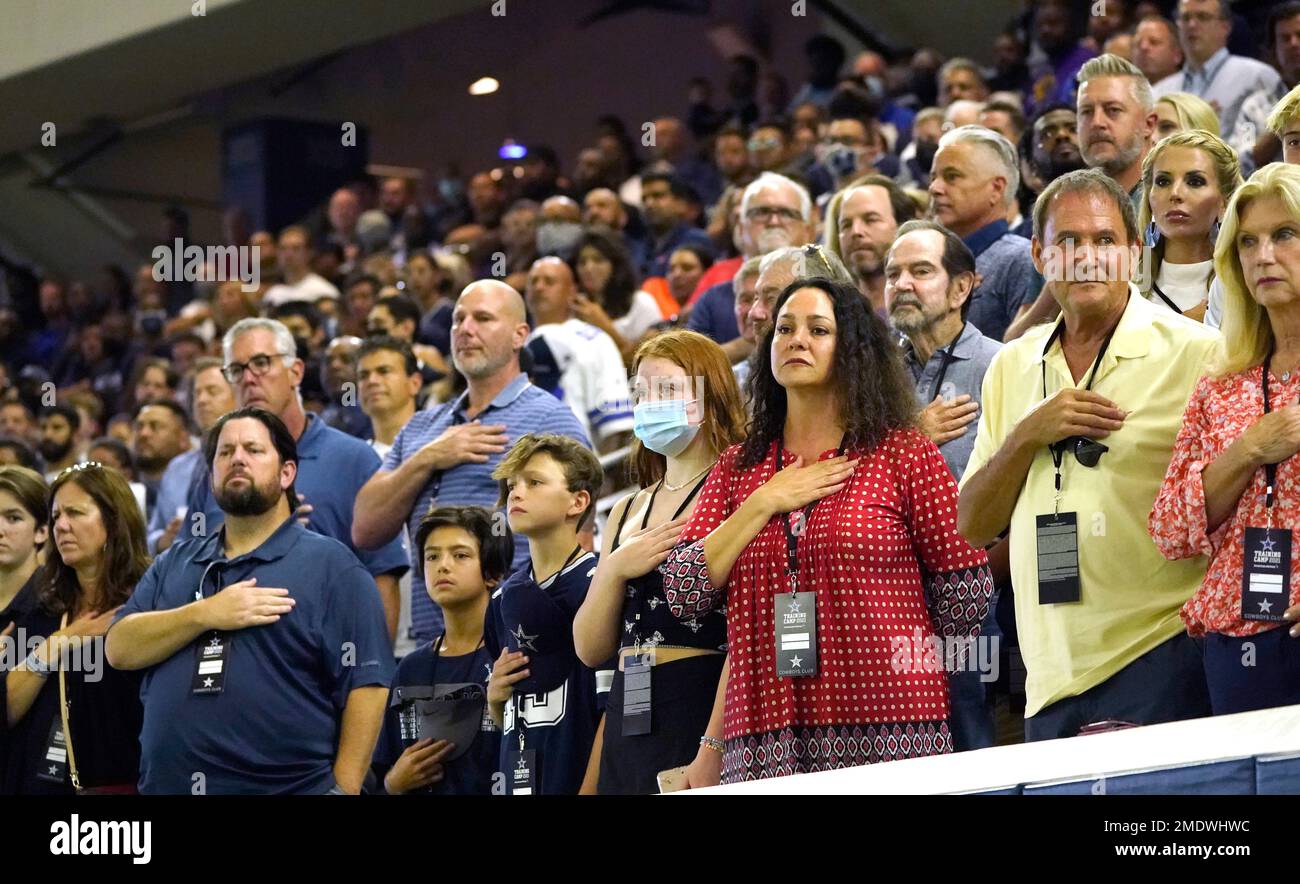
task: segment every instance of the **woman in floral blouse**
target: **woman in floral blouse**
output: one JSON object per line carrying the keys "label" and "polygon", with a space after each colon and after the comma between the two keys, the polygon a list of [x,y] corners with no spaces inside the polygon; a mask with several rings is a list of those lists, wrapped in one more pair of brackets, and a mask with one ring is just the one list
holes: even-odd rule
{"label": "woman in floral blouse", "polygon": [[1150,516],[1149,529],[1161,552],[1170,559],[1209,555],[1208,573],[1199,591],[1183,606],[1182,615],[1191,636],[1204,636],[1204,662],[1213,711],[1221,714],[1300,703],[1300,648],[1292,622],[1300,615],[1300,548],[1292,549],[1293,528],[1300,518],[1300,410],[1300,172],[1300,166],[1272,164],[1256,172],[1229,203],[1215,250],[1215,268],[1225,288],[1225,360],[1217,372],[1201,379],[1190,400],[1167,474]]}
{"label": "woman in floral blouse", "polygon": [[753,357],[749,392],[755,408],[749,438],[724,452],[701,492],[691,520],[661,570],[670,611],[679,618],[695,618],[726,603],[730,670],[725,701],[723,783],[951,752],[947,679],[937,635],[961,644],[975,634],[989,604],[992,582],[984,551],[972,548],[955,530],[957,487],[936,446],[914,427],[915,396],[893,339],[853,286],[807,278],[789,285],[776,303],[775,321]]}

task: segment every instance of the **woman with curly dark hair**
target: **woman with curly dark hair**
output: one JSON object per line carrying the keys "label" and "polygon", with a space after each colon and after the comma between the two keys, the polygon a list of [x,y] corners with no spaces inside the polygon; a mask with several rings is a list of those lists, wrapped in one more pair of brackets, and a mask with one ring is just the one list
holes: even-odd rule
{"label": "woman with curly dark hair", "polygon": [[628,363],[640,342],[654,326],[665,319],[654,296],[638,288],[638,280],[627,249],[617,236],[600,229],[591,229],[583,235],[574,254],[573,269],[581,291],[573,308],[577,317],[599,328],[611,337]]}
{"label": "woman with curly dark hair", "polygon": [[693,620],[726,604],[730,669],[724,726],[722,783],[951,752],[947,676],[939,652],[961,647],[975,635],[988,607],[993,585],[985,553],[968,545],[955,529],[957,487],[936,446],[915,427],[915,393],[891,334],[853,286],[821,279],[797,279],[776,302],[775,320],[752,356],[749,390],[755,413],[747,439],[724,452],[701,493],[690,522],[663,566],[665,596],[673,616]]}
{"label": "woman with curly dark hair", "polygon": [[0,693],[10,734],[2,791],[15,794],[70,794],[76,792],[135,792],[139,774],[141,725],[140,674],[116,670],[105,659],[103,637],[119,607],[128,599],[149,564],[142,513],[124,477],[94,461],[64,469],[51,485],[49,526],[51,546],[39,594],[40,607],[58,627],[42,635],[28,634],[24,639],[35,648],[20,665],[6,674]]}

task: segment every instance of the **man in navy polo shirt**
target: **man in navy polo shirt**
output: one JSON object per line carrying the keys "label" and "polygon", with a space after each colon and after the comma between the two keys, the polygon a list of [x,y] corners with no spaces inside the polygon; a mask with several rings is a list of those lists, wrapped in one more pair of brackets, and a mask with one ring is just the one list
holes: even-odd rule
{"label": "man in navy polo shirt", "polygon": [[293,436],[279,419],[261,408],[244,408],[222,416],[205,441],[205,460],[225,521],[220,531],[176,543],[153,563],[115,619],[106,639],[106,654],[120,670],[148,669],[140,688],[144,711],[140,791],[146,794],[359,793],[379,732],[394,664],[382,608],[371,577],[344,544],[307,529],[294,518],[297,457]]}
{"label": "man in navy polo shirt", "polygon": [[[408,568],[408,556],[396,536],[374,550],[357,548],[352,542],[352,506],[359,490],[380,466],[380,459],[365,442],[333,428],[313,414],[305,413],[297,390],[303,376],[303,362],[296,357],[292,335],[283,324],[273,319],[243,319],[230,329],[223,340],[225,359],[224,373],[234,387],[239,408],[254,406],[270,411],[282,421],[296,441],[298,462],[296,485],[301,502],[297,515],[305,520],[308,528],[346,544],[374,579],[386,614],[390,635],[395,637],[400,611],[399,579]],[[191,485],[189,504],[190,534],[213,534],[224,516],[217,502],[206,473]],[[195,520],[194,513],[204,513],[204,520]]]}
{"label": "man in navy polo shirt", "polygon": [[[590,441],[571,409],[552,395],[530,383],[518,360],[529,334],[523,299],[515,289],[498,280],[480,280],[466,287],[455,304],[452,323],[452,357],[456,368],[467,378],[467,392],[434,410],[417,412],[398,435],[381,468],[357,494],[352,523],[352,538],[360,549],[392,542],[406,523],[413,537],[420,520],[433,506],[476,505],[498,511],[498,485],[491,475],[510,446],[521,436],[537,431],[567,435],[590,447]],[[411,614],[413,638],[420,643],[431,641],[442,630],[443,616],[424,589],[423,567],[412,567]],[[527,540],[516,537],[514,568],[528,562]]]}

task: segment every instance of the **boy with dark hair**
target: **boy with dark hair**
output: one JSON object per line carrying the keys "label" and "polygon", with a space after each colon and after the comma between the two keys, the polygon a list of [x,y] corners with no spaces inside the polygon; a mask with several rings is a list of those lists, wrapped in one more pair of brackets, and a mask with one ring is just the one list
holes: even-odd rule
{"label": "boy with dark hair", "polygon": [[492,596],[485,639],[496,662],[487,694],[492,717],[502,724],[501,769],[510,794],[571,794],[593,790],[599,750],[592,751],[613,673],[613,662],[595,671],[581,664],[573,645],[573,618],[584,600],[598,559],[579,544],[577,535],[593,509],[604,474],[598,460],[589,449],[570,438],[552,434],[528,434],[520,438],[492,475],[501,483],[501,505],[506,505],[510,529],[528,538],[530,562],[512,574]]}
{"label": "boy with dark hair", "polygon": [[445,629],[437,638],[403,658],[397,669],[382,730],[371,768],[386,794],[418,793],[460,795],[491,794],[498,765],[501,736],[500,727],[487,710],[487,692],[493,657],[485,647],[484,625],[490,594],[509,573],[514,547],[510,531],[488,509],[472,506],[434,507],[420,521],[414,540],[422,555],[425,583],[430,598],[443,610]]}

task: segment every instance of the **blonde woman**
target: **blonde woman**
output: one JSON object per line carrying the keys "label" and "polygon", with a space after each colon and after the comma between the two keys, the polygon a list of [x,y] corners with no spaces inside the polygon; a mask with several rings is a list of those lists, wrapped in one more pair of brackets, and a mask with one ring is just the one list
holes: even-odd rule
{"label": "blonde woman", "polygon": [[1203,322],[1214,277],[1213,260],[1215,240],[1227,202],[1241,182],[1240,165],[1235,151],[1215,135],[1197,130],[1180,132],[1158,142],[1145,157],[1142,167],[1143,194],[1139,212],[1139,229],[1145,231],[1147,245],[1151,247],[1152,261],[1139,280],[1144,295],[1155,302]]}
{"label": "blonde woman", "polygon": [[[1256,172],[1228,204],[1215,251],[1215,267],[1224,287],[1224,355],[1213,373],[1199,380],[1189,402],[1167,474],[1149,519],[1150,534],[1166,559],[1209,556],[1208,572],[1200,588],[1180,610],[1190,635],[1203,637],[1204,664],[1213,712],[1223,714],[1300,703],[1300,627],[1293,625],[1300,615],[1300,555],[1287,556],[1300,520],[1300,394],[1300,167],[1273,163]],[[1254,665],[1242,665],[1248,654]]]}
{"label": "blonde woman", "polygon": [[1211,105],[1201,98],[1190,93],[1177,92],[1162,96],[1156,101],[1155,108],[1157,123],[1155,138],[1158,141],[1176,133],[1191,130],[1200,130],[1219,137],[1221,132],[1217,113]]}

